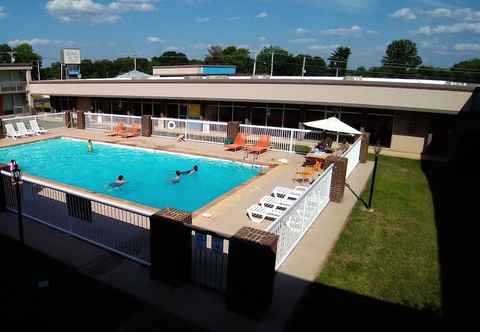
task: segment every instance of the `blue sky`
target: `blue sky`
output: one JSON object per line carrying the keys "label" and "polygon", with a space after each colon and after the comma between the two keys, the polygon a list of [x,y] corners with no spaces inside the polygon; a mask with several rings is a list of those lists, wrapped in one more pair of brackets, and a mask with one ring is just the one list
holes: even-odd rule
{"label": "blue sky", "polygon": [[203,58],[209,45],[238,45],[249,48],[254,52],[269,44],[281,46],[293,53],[306,53],[326,57],[338,44],[352,47],[351,67],[378,65],[389,42],[395,39],[407,38],[417,42],[424,63],[446,67],[466,58],[480,57],[480,2],[472,0],[399,0],[395,1],[373,0],[128,0],[0,0],[0,43],[9,43],[12,47],[23,41],[31,42],[35,51],[42,55],[47,63],[58,61],[61,47],[79,47],[83,58],[111,58],[133,55],[148,57],[158,55],[167,50],[183,51],[190,57]]}

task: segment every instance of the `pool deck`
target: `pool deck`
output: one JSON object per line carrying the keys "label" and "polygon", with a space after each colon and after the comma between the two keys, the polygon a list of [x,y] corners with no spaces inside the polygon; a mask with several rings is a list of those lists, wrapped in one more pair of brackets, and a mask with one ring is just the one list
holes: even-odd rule
{"label": "pool deck", "polygon": [[[245,212],[248,207],[259,202],[262,197],[271,194],[273,188],[278,185],[292,187],[300,184],[293,181],[296,172],[304,161],[303,156],[292,153],[268,151],[255,160],[256,164],[271,165],[270,170],[264,175],[257,176],[246,183],[219,197],[193,214],[193,224],[221,234],[232,235],[244,226],[248,226],[264,230],[271,222],[266,220],[261,223],[252,223]],[[81,139],[86,139],[129,146],[138,147],[224,159],[240,162],[246,162],[243,151],[233,152],[225,151],[222,144],[209,144],[191,141],[177,142],[175,138],[147,137],[142,136],[130,138],[113,137],[105,135],[105,132],[98,130],[84,130],[69,128],[52,129],[45,135],[21,138],[16,140],[8,139],[0,139],[0,147],[22,144],[60,137],[65,137]],[[278,161],[280,159],[287,159],[289,164],[284,164]],[[251,155],[247,162],[252,163]],[[208,214],[206,218],[203,213]]]}

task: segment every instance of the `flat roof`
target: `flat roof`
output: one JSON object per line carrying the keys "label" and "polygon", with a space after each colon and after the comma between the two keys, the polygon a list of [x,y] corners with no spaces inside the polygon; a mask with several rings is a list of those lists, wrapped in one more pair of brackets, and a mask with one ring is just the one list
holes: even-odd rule
{"label": "flat roof", "polygon": [[217,67],[230,68],[235,67],[236,69],[236,65],[211,65],[199,64],[195,64],[193,65],[183,65],[165,66],[153,66],[152,68],[158,69],[159,68],[165,68],[169,69],[176,68],[191,68],[210,67]]}
{"label": "flat roof", "polygon": [[0,63],[0,70],[32,70],[32,64],[28,63]]}

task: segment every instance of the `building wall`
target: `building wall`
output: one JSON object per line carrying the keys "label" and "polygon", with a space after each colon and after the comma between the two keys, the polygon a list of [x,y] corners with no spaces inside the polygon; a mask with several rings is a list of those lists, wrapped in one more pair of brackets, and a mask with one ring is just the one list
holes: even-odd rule
{"label": "building wall", "polygon": [[430,128],[431,114],[408,112],[396,112],[394,117],[391,149],[402,152],[419,153],[423,152],[424,147]]}
{"label": "building wall", "polygon": [[201,74],[201,69],[200,67],[196,67],[174,68],[164,68],[166,67],[158,68],[154,67],[153,70],[153,75],[161,76],[165,76],[186,75],[197,75]]}

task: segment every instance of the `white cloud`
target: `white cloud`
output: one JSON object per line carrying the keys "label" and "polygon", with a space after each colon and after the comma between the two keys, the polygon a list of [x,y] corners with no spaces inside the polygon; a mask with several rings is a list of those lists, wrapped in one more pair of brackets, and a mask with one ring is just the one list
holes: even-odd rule
{"label": "white cloud", "polygon": [[72,41],[53,40],[41,38],[33,38],[31,39],[17,39],[11,40],[7,42],[8,45],[14,47],[24,43],[30,44],[31,46],[35,46],[56,45],[73,45],[76,43]]}
{"label": "white cloud", "polygon": [[205,23],[210,21],[212,19],[209,17],[198,17],[197,19],[196,17],[196,22],[199,23]]}
{"label": "white cloud", "polygon": [[298,44],[309,44],[317,42],[315,38],[298,38],[296,39],[290,40],[290,42]]}
{"label": "white cloud", "polygon": [[295,32],[299,35],[308,33],[310,31],[308,30],[300,27],[298,28],[297,28]]}
{"label": "white cloud", "polygon": [[268,13],[264,12],[260,12],[262,13],[258,13],[256,16],[256,18],[258,18],[263,19],[268,17]]}
{"label": "white cloud", "polygon": [[308,49],[314,51],[323,51],[321,52],[327,51],[331,51],[340,46],[338,45],[325,45],[316,44],[308,46]]}
{"label": "white cloud", "polygon": [[341,28],[322,30],[321,33],[325,35],[341,36],[354,35],[358,35],[362,33],[362,28],[357,25],[355,25],[349,28]]}
{"label": "white cloud", "polygon": [[459,44],[455,44],[453,48],[457,51],[463,52],[467,51],[480,52],[480,44],[476,43],[457,43]]}
{"label": "white cloud", "polygon": [[91,0],[49,0],[46,5],[46,9],[51,15],[63,22],[67,22],[86,21],[92,23],[114,23],[120,20],[121,18],[120,14],[128,12],[148,12],[154,10],[153,0],[118,0],[105,4]]}
{"label": "white cloud", "polygon": [[437,8],[432,10],[426,11],[421,11],[422,14],[428,17],[433,18],[440,18],[459,19],[471,22],[480,21],[480,11],[476,11],[470,8],[448,9],[450,8]]}
{"label": "white cloud", "polygon": [[391,17],[406,20],[415,20],[417,17],[413,11],[409,8],[403,8],[396,11],[390,15]]}
{"label": "white cloud", "polygon": [[367,29],[366,34],[373,35],[379,35],[380,33],[379,31],[373,30],[368,30]]}
{"label": "white cloud", "polygon": [[0,18],[5,16],[6,14],[5,8],[2,6],[0,6]]}
{"label": "white cloud", "polygon": [[259,36],[258,39],[259,41],[263,42],[267,41],[267,38],[264,36]]}
{"label": "white cloud", "polygon": [[149,43],[160,43],[165,42],[158,37],[152,36],[150,36],[146,38],[146,41]]}
{"label": "white cloud", "polygon": [[468,32],[473,33],[480,34],[480,22],[476,23],[458,23],[450,25],[441,25],[434,27],[428,26],[420,27],[416,32],[417,34],[421,34],[429,36],[435,34],[452,34]]}

